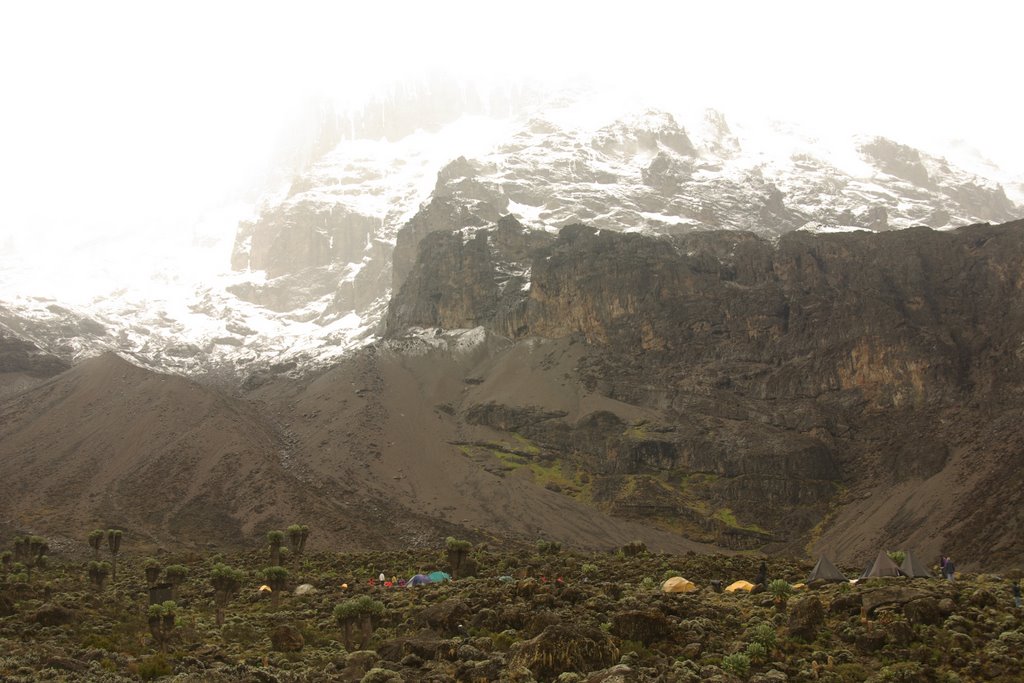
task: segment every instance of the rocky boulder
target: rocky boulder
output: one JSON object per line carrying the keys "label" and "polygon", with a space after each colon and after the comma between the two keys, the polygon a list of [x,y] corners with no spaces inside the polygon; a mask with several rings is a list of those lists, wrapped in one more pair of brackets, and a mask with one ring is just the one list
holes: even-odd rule
{"label": "rocky boulder", "polygon": [[789,602],[788,630],[791,635],[810,641],[814,639],[818,629],[825,621],[825,612],[821,601],[816,596],[808,596],[798,600]]}
{"label": "rocky boulder", "polygon": [[272,647],[275,651],[284,652],[297,652],[302,650],[305,645],[305,641],[301,632],[293,626],[284,624],[278,626],[272,631],[270,636]]}
{"label": "rocky boulder", "polygon": [[647,644],[655,640],[663,638],[669,631],[671,626],[667,618],[662,612],[655,610],[626,610],[612,614],[611,620],[611,633],[623,639],[641,642]]}
{"label": "rocky boulder", "polygon": [[933,625],[938,624],[943,620],[943,616],[939,606],[939,601],[932,597],[922,597],[907,602],[903,607],[903,613],[911,624]]}
{"label": "rocky boulder", "polygon": [[76,611],[60,605],[52,604],[43,604],[32,616],[32,621],[43,626],[61,626],[69,624],[77,620],[78,616]]}
{"label": "rocky boulder", "polygon": [[618,651],[611,639],[599,629],[587,626],[555,625],[547,628],[539,635],[530,640],[517,643],[512,649],[509,662],[512,667],[523,667],[531,671],[534,676],[541,679],[551,679],[564,672],[590,672],[610,666],[618,656]]}

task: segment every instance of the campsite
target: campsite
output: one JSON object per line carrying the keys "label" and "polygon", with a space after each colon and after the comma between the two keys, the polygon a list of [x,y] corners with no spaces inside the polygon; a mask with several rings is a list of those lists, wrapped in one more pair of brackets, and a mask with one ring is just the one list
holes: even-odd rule
{"label": "campsite", "polygon": [[958,574],[954,580],[903,575],[934,570],[909,552],[879,553],[867,571],[835,566],[826,556],[804,561],[767,558],[765,584],[753,585],[762,556],[650,553],[640,543],[583,554],[549,542],[500,548],[449,539],[449,546],[392,552],[292,553],[277,547],[279,566],[268,570],[271,548],[224,554],[140,552],[126,538],[118,553],[116,578],[104,575],[95,559],[56,555],[27,574],[9,561],[0,577],[0,681],[366,681],[650,682],[659,681],[1021,681],[1024,625],[1010,589],[1022,574]]}

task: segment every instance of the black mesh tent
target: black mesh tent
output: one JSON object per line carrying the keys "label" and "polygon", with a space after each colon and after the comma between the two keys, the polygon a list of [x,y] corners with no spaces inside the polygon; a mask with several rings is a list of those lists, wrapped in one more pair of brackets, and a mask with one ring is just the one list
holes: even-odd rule
{"label": "black mesh tent", "polygon": [[821,555],[805,582],[809,584],[813,582],[844,582],[848,580],[834,565],[826,556]]}
{"label": "black mesh tent", "polygon": [[892,560],[884,550],[880,550],[873,564],[858,578],[863,579],[872,578],[895,577],[903,576],[899,566]]}
{"label": "black mesh tent", "polygon": [[908,550],[905,554],[903,562],[900,567],[903,574],[911,578],[935,578],[925,563],[917,559],[912,552]]}

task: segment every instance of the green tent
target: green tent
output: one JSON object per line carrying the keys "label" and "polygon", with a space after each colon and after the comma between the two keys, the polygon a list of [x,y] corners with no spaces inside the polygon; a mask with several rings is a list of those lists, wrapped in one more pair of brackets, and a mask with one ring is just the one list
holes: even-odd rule
{"label": "green tent", "polygon": [[428,576],[431,582],[438,583],[445,581],[451,580],[451,576],[449,574],[442,571],[435,571],[428,574]]}

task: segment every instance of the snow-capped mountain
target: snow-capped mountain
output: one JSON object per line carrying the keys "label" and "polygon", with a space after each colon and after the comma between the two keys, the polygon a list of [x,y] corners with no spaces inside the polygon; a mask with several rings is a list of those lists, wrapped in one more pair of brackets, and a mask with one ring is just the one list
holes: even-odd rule
{"label": "snow-capped mountain", "polygon": [[400,285],[416,243],[399,238],[404,225],[422,231],[487,225],[510,213],[528,228],[551,231],[578,221],[603,229],[664,234],[703,230],[747,230],[773,237],[795,230],[893,230],[921,224],[940,229],[978,222],[1001,222],[1020,216],[1021,182],[1002,187],[1008,176],[979,160],[961,167],[946,158],[874,136],[820,136],[779,122],[731,121],[713,109],[690,115],[653,110],[604,112],[579,101],[563,100],[511,116],[463,115],[427,130],[377,139],[341,139],[280,193],[266,198],[251,217],[239,225],[230,257],[197,283],[160,275],[144,290],[127,286],[75,304],[34,292],[8,270],[0,299],[0,327],[69,360],[114,348],[152,367],[185,373],[220,373],[242,377],[265,367],[286,371],[326,362],[377,337],[393,287]]}

